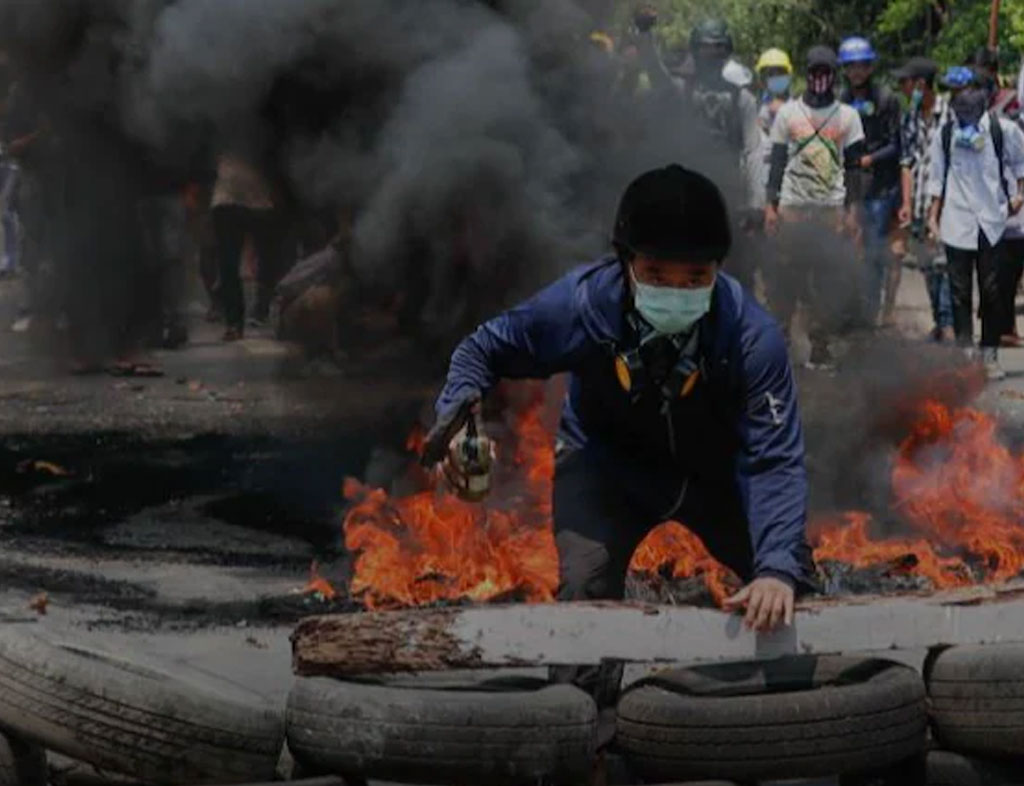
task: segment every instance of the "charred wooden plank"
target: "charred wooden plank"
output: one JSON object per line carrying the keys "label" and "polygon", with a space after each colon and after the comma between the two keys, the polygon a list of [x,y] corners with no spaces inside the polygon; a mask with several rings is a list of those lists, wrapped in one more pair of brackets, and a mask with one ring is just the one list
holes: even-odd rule
{"label": "charred wooden plank", "polygon": [[1024,600],[1018,587],[980,588],[928,596],[807,602],[799,606],[794,626],[769,635],[756,635],[742,628],[739,617],[709,609],[606,602],[497,606],[382,612],[314,617],[301,622],[292,636],[294,669],[300,676],[361,674],[492,667],[595,664],[607,659],[637,662],[732,660],[803,652],[828,653],[926,648],[941,645],[1024,641]]}

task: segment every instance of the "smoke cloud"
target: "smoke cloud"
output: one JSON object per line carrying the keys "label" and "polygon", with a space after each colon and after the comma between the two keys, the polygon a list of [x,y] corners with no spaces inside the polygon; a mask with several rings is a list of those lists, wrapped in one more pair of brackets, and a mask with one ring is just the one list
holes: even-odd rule
{"label": "smoke cloud", "polygon": [[[138,256],[122,220],[132,197],[169,182],[208,178],[218,152],[238,152],[262,165],[294,211],[351,212],[355,222],[351,266],[366,289],[407,296],[418,335],[442,347],[475,322],[568,266],[604,250],[616,198],[629,180],[644,168],[678,160],[711,174],[737,199],[741,193],[736,155],[711,151],[693,119],[684,117],[679,101],[645,100],[639,108],[615,83],[617,65],[586,38],[597,24],[584,5],[568,0],[508,0],[487,3],[464,0],[383,0],[373,3],[341,3],[323,0],[1,0],[0,17],[17,62],[32,75],[31,87],[55,132],[55,170],[70,162],[81,172],[65,193],[62,235],[84,252],[61,262],[61,278],[75,282],[104,269],[104,307],[82,319],[124,323],[131,315],[111,305],[133,300],[137,276],[116,274]],[[97,221],[89,188],[113,181],[110,219]],[[74,226],[92,224],[88,238]],[[71,285],[83,298],[97,293]]]}
{"label": "smoke cloud", "polygon": [[[589,43],[596,3],[561,0],[380,0],[342,3],[335,0],[0,0],[0,31],[50,133],[41,174],[50,225],[54,308],[67,308],[77,339],[96,352],[128,343],[154,302],[152,271],[142,262],[144,241],[132,227],[138,199],[195,179],[209,181],[218,152],[238,152],[263,167],[294,214],[348,212],[354,219],[351,267],[367,294],[405,297],[407,326],[442,358],[463,331],[568,267],[606,250],[614,206],[626,183],[644,169],[677,161],[712,176],[738,213],[746,199],[736,152],[714,145],[677,97],[651,92],[637,102],[616,61]],[[892,362],[869,353],[847,367],[865,370],[842,378],[842,403],[805,393],[812,467],[825,481],[814,486],[822,506],[847,505],[850,488],[862,499],[875,495],[876,462],[862,425],[874,419],[879,378],[904,384],[904,353]],[[817,293],[834,329],[842,328],[860,289],[849,278],[857,253],[827,233],[811,231],[788,251],[802,264],[842,273]],[[760,268],[766,280],[778,275],[777,250],[759,238],[740,234],[733,265]],[[784,287],[775,294],[784,301],[798,295]]]}

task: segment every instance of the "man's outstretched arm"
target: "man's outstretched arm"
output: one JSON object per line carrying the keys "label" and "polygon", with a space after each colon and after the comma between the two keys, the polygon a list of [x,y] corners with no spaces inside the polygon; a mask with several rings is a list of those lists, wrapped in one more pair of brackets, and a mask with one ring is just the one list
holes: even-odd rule
{"label": "man's outstretched arm", "polygon": [[547,378],[568,369],[574,356],[586,342],[586,336],[578,318],[575,299],[578,274],[570,273],[529,299],[483,324],[459,344],[452,356],[446,382],[435,406],[437,415],[441,417],[460,407],[468,398],[485,396],[501,379]]}

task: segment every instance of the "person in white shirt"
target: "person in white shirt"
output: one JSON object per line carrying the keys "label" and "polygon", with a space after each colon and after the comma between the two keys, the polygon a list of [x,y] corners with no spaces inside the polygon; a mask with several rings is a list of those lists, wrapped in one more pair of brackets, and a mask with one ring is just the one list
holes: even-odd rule
{"label": "person in white shirt", "polygon": [[832,364],[822,292],[830,287],[822,266],[805,254],[787,253],[803,242],[801,225],[811,224],[827,234],[833,231],[855,233],[858,227],[854,207],[859,198],[859,179],[847,177],[847,170],[856,166],[865,152],[864,132],[860,116],[856,110],[838,101],[834,90],[837,78],[837,55],[826,46],[814,46],[807,53],[807,87],[803,95],[784,104],[777,112],[770,136],[772,149],[765,210],[765,229],[768,234],[780,234],[781,253],[775,270],[766,279],[770,307],[788,335],[797,304],[802,302],[810,312],[811,355],[807,363],[808,368],[828,369]]}
{"label": "person in white shirt", "polygon": [[947,119],[948,96],[936,92],[939,66],[930,58],[914,57],[893,74],[910,105],[902,118],[903,141],[901,147],[902,185],[902,205],[899,211],[900,225],[909,229],[909,240],[921,266],[931,304],[933,321],[932,338],[938,342],[954,342],[952,299],[944,250],[936,242],[927,240],[927,222],[930,199],[927,192],[932,142]]}
{"label": "person in white shirt", "polygon": [[[1007,263],[1003,269],[1007,272],[1000,287],[1005,298],[1004,313],[1008,320],[1001,337],[1001,345],[1019,347],[1024,344],[1016,328],[1016,297],[1024,270],[1024,209],[1010,219],[1004,238],[1007,248]],[[1019,106],[1024,106],[1024,66],[1022,66],[1017,89],[1018,93],[1017,100]],[[1014,122],[1024,131],[1024,118],[1018,114]]]}
{"label": "person in white shirt", "polygon": [[927,191],[931,199],[928,231],[945,245],[953,300],[954,328],[958,342],[966,346],[973,346],[973,274],[978,278],[982,327],[980,346],[990,380],[1006,377],[997,360],[1000,336],[1008,321],[1005,314],[1006,300],[1000,291],[1001,273],[1006,247],[1003,239],[1010,217],[1017,214],[1024,205],[1024,133],[1015,125],[987,111],[988,93],[974,78],[966,84],[962,68],[953,68],[947,73],[945,81],[953,90],[950,117],[932,141]]}

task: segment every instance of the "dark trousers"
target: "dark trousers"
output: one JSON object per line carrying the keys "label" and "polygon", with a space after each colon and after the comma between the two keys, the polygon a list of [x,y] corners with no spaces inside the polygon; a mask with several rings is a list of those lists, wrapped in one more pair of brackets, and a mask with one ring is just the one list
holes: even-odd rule
{"label": "dark trousers", "polygon": [[[576,451],[559,457],[556,467],[553,496],[553,517],[560,569],[559,600],[619,599],[623,597],[626,574],[633,552],[651,530],[669,517],[682,522],[700,537],[711,554],[745,581],[752,576],[753,556],[747,520],[742,510],[738,493],[729,490],[726,483],[710,485],[692,481],[682,496],[679,488],[658,492],[651,488],[633,488],[589,458],[584,451]],[[681,495],[684,499],[679,510],[672,513],[671,508]]]}
{"label": "dark trousers", "polygon": [[[741,509],[737,493],[699,483],[689,483],[683,495],[680,488],[661,489],[634,476],[627,481],[628,468],[612,473],[583,450],[563,454],[557,458],[553,494],[553,517],[560,572],[559,600],[622,599],[628,566],[638,545],[654,527],[670,517],[684,523],[701,538],[711,554],[746,581],[752,577],[753,555],[747,521]],[[622,663],[608,662],[598,667],[552,667],[551,680],[560,683],[572,683],[594,697],[600,711],[597,747],[602,748],[614,737],[614,713],[623,672]],[[678,512],[670,510],[682,498]]]}
{"label": "dark trousers", "polygon": [[888,243],[890,227],[899,205],[900,195],[899,188],[895,187],[872,198],[864,199],[862,219],[864,235],[863,240],[866,265],[865,292],[863,314],[869,325],[874,323],[878,316],[886,281],[886,273],[893,265]]}
{"label": "dark trousers", "polygon": [[1016,333],[1016,297],[1024,269],[1024,238],[1003,239],[1005,250],[1000,268],[1000,291],[1004,299],[1003,312],[1006,322],[1001,332],[1002,335],[1011,335]]}
{"label": "dark trousers", "polygon": [[257,299],[253,315],[261,319],[267,319],[274,289],[285,273],[282,262],[284,241],[281,220],[274,210],[256,210],[237,205],[221,205],[213,209],[212,216],[219,268],[219,288],[218,293],[228,326],[240,329],[244,324],[245,306],[240,269],[241,257],[246,235],[251,236],[258,259],[258,274]]}
{"label": "dark trousers", "polygon": [[973,251],[946,246],[953,307],[954,326],[957,342],[968,346],[973,340],[973,277],[976,271],[979,286],[982,333],[980,345],[984,347],[998,347],[1001,335],[1007,325],[1006,296],[1001,290],[1005,282],[1005,273],[1000,273],[1005,255],[1005,245],[1002,241],[991,246],[982,232],[979,238],[979,248]]}

